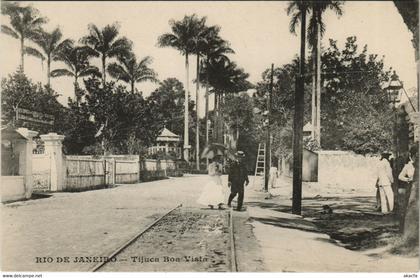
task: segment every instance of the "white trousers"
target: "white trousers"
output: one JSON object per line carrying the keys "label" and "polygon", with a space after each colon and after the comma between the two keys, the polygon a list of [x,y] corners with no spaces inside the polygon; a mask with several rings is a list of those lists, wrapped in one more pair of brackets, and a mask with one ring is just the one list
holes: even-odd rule
{"label": "white trousers", "polygon": [[394,205],[394,196],[393,191],[391,185],[382,185],[384,186],[379,186],[380,199],[381,207],[381,212],[385,214],[392,212]]}

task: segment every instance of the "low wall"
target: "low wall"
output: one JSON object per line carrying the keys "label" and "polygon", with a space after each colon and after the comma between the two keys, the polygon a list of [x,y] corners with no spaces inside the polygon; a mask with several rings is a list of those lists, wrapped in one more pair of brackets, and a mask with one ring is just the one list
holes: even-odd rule
{"label": "low wall", "polygon": [[356,154],[352,152],[342,151],[320,151],[318,154],[318,161],[319,169],[318,174],[319,182],[322,184],[336,185],[341,186],[364,189],[366,187],[374,187],[376,179],[376,171],[379,160],[379,158],[374,156],[365,156]]}
{"label": "low wall", "polygon": [[25,199],[26,193],[25,195],[24,177],[22,176],[1,176],[1,202],[8,202],[20,200]]}

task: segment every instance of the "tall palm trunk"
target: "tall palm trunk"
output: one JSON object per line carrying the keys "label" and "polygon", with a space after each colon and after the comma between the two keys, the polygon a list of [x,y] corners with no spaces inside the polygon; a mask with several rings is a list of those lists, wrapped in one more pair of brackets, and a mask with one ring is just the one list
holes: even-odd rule
{"label": "tall palm trunk", "polygon": [[218,143],[224,144],[224,120],[223,116],[224,100],[224,93],[222,92],[219,97],[219,138]]}
{"label": "tall palm trunk", "polygon": [[312,48],[312,71],[313,69],[312,78],[312,86],[311,107],[311,126],[312,124],[311,137],[312,139],[316,140],[317,136],[316,137],[317,127],[316,129],[317,122],[317,118],[316,120],[317,114],[317,100],[316,102],[317,94],[317,65],[317,53],[316,55],[317,49],[315,44]]}
{"label": "tall palm trunk", "polygon": [[20,49],[21,60],[21,69],[23,73],[24,71],[24,39],[22,35],[21,34],[20,43],[21,51]]}
{"label": "tall palm trunk", "polygon": [[51,59],[49,56],[47,59],[47,84],[49,88],[50,86],[50,75],[51,63]]}
{"label": "tall palm trunk", "polygon": [[212,139],[213,143],[218,142],[218,125],[219,127],[218,120],[218,115],[219,111],[218,106],[218,101],[219,95],[217,91],[215,91],[214,96],[214,107],[213,112],[214,110],[213,121],[213,132]]}
{"label": "tall palm trunk", "polygon": [[102,54],[102,74],[103,86],[105,86],[106,80],[106,58],[105,54]]}
{"label": "tall palm trunk", "polygon": [[135,79],[131,80],[131,93],[134,93],[135,91],[135,80],[133,80]]}
{"label": "tall palm trunk", "polygon": [[185,159],[188,164],[189,162],[189,133],[188,124],[189,118],[188,120],[189,115],[188,111],[189,95],[189,68],[188,53],[186,53],[185,60],[186,78],[186,82],[185,87],[186,87],[185,91],[184,110],[184,159]]}
{"label": "tall palm trunk", "polygon": [[196,169],[199,170],[200,170],[200,161],[199,142],[199,127],[200,123],[199,114],[199,89],[200,81],[199,77],[200,67],[200,63],[199,54],[197,54],[197,56],[196,75]]}
{"label": "tall palm trunk", "polygon": [[317,109],[317,113],[316,117],[317,121],[316,125],[317,129],[316,133],[317,137],[316,139],[320,147],[321,145],[321,42],[320,21],[320,14],[318,14],[318,20],[317,27],[318,25],[317,31],[318,29],[317,36],[317,43],[316,47],[317,49],[316,53],[317,67],[316,73],[317,73],[316,83],[317,99],[316,97],[317,105],[316,103]]}

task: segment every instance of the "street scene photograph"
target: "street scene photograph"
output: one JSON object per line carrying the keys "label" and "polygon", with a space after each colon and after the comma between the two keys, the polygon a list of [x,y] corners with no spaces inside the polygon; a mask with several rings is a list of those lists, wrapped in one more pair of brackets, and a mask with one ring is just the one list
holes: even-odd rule
{"label": "street scene photograph", "polygon": [[393,274],[397,277],[417,277],[419,270],[419,76],[419,0],[367,1],[67,1],[1,1],[0,69],[1,87],[1,180],[0,269],[3,277],[40,277],[63,273],[97,273],[94,277],[117,277],[134,273],[224,272],[229,273],[312,273]]}

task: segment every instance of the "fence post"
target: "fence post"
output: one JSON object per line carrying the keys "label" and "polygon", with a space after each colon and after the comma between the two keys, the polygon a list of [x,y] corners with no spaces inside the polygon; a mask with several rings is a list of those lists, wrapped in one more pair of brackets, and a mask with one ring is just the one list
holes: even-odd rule
{"label": "fence post", "polygon": [[[26,128],[21,128],[17,129],[18,134],[19,133],[27,139],[27,141],[24,145],[23,154],[23,156],[25,163],[22,168],[24,168],[22,172],[24,176],[25,194],[25,198],[29,199],[31,197],[33,189],[32,165],[32,161],[33,145],[32,146],[33,139],[38,133],[38,132],[30,130]],[[19,170],[19,174],[21,174],[21,170]],[[20,164],[19,167],[20,169]]]}
{"label": "fence post", "polygon": [[56,133],[49,133],[45,135],[40,135],[41,139],[45,142],[45,153],[50,154],[51,164],[50,176],[51,180],[51,191],[60,191],[64,189],[64,179],[63,170],[64,164],[62,152],[62,142],[65,136],[63,135],[59,135]]}
{"label": "fence post", "polygon": [[140,179],[141,175],[140,177],[141,169],[141,159],[139,154],[138,159],[138,182],[140,182]]}
{"label": "fence post", "polygon": [[115,185],[116,183],[116,159],[114,158],[110,159],[112,160],[112,184]]}

